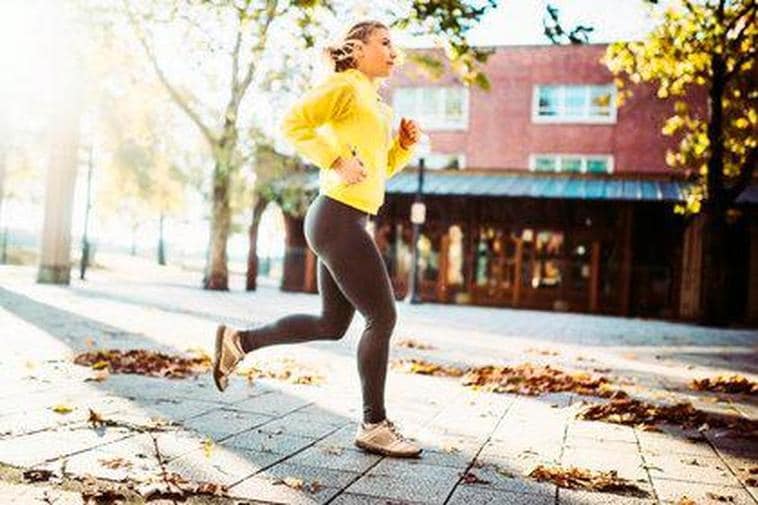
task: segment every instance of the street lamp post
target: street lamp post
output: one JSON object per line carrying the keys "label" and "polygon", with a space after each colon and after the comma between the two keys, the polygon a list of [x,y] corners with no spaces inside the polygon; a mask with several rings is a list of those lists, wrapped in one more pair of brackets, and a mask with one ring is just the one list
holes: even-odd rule
{"label": "street lamp post", "polygon": [[89,217],[92,205],[91,204],[91,189],[93,165],[92,153],[93,149],[90,145],[88,163],[87,190],[87,199],[86,203],[84,227],[82,239],[82,251],[80,261],[80,279],[84,281],[86,270],[89,266],[90,256],[90,244],[88,234]]}
{"label": "street lamp post", "polygon": [[416,194],[411,209],[411,213],[410,217],[412,225],[412,260],[410,276],[410,288],[406,297],[406,301],[411,304],[417,304],[421,303],[421,297],[419,291],[419,275],[418,262],[419,256],[418,243],[422,226],[425,221],[426,208],[422,200],[423,194],[423,185],[425,169],[425,157],[430,151],[430,143],[428,135],[422,135],[417,150],[419,157],[418,181]]}

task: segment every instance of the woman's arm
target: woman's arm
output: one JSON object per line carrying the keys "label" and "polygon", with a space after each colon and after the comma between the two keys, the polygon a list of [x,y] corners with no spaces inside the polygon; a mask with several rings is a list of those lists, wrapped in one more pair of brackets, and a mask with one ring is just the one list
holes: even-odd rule
{"label": "woman's arm", "polygon": [[402,145],[400,141],[400,135],[396,135],[388,153],[388,157],[387,178],[390,178],[403,169],[413,155],[413,147],[405,148]]}
{"label": "woman's arm", "polygon": [[342,119],[348,116],[354,104],[355,98],[354,88],[350,83],[333,77],[309,91],[287,111],[283,119],[281,130],[284,137],[291,142],[297,151],[314,162],[321,168],[329,169],[340,156],[339,146],[331,139],[319,133],[316,129],[327,122]]}

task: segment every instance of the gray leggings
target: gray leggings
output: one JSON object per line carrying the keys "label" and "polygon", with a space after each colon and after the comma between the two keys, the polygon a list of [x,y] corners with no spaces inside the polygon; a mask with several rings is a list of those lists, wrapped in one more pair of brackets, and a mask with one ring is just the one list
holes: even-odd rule
{"label": "gray leggings", "polygon": [[385,419],[384,392],[390,339],[396,322],[395,300],[386,267],[372,237],[365,229],[368,217],[367,213],[320,194],[309,207],[304,222],[305,237],[310,247],[318,257],[318,286],[322,301],[321,315],[295,314],[286,316],[264,326],[242,332],[242,348],[247,352],[269,345],[301,342],[315,340],[338,340],[344,336],[357,309],[365,319],[365,326],[357,350],[358,369],[362,385],[364,423],[374,423]]}

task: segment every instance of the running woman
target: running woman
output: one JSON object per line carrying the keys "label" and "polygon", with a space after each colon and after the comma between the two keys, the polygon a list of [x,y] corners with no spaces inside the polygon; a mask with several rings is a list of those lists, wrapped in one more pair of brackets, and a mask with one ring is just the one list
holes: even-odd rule
{"label": "running woman", "polygon": [[396,323],[395,299],[386,266],[373,239],[366,229],[368,215],[376,215],[384,200],[385,181],[407,165],[421,133],[416,121],[402,118],[398,134],[393,137],[391,130],[393,111],[378,94],[380,79],[391,76],[397,56],[387,26],[377,21],[364,21],[353,26],[338,46],[326,48],[326,53],[334,64],[334,73],[308,92],[286,112],[282,125],[282,133],[298,152],[319,166],[319,194],[309,207],[304,220],[304,232],[308,244],[318,257],[318,287],[322,302],[321,315],[295,314],[286,316],[259,328],[240,330],[222,325],[217,328],[213,373],[215,383],[221,392],[227,387],[230,374],[247,353],[266,346],[318,340],[339,340],[346,332],[357,309],[365,319],[365,326],[358,345],[357,358],[363,401],[363,421],[357,430],[355,445],[367,451],[395,457],[417,457],[423,449],[401,435],[396,427],[386,416],[384,398],[390,339]]}

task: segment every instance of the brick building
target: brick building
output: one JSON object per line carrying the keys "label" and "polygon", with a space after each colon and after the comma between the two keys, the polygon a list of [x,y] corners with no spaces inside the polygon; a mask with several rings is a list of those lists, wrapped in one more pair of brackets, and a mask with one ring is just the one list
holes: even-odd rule
{"label": "brick building", "polygon": [[[699,310],[699,221],[674,214],[674,205],[682,201],[688,184],[665,164],[665,152],[678,141],[660,134],[662,123],[671,113],[672,103],[658,99],[653,88],[636,85],[633,96],[618,108],[613,76],[600,60],[607,47],[604,43],[573,46],[498,46],[484,68],[491,85],[490,91],[462,86],[450,72],[435,80],[410,63],[400,68],[381,93],[393,106],[398,124],[401,116],[417,119],[431,140],[425,160],[423,197],[427,213],[420,240],[420,294],[424,301],[503,306],[670,318],[696,318]],[[418,187],[418,159],[388,182],[386,200],[373,224],[376,241],[384,257],[399,299],[408,293],[412,234],[409,211]],[[745,319],[748,284],[746,239],[747,223],[735,234],[733,247],[735,319]],[[315,290],[313,257],[305,271],[306,287]],[[705,113],[705,95],[689,97],[691,108]]]}

